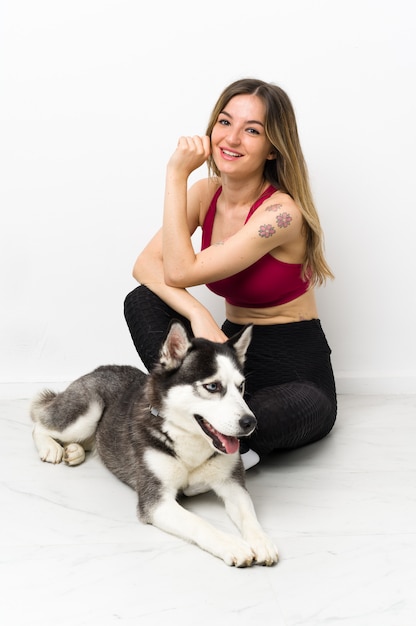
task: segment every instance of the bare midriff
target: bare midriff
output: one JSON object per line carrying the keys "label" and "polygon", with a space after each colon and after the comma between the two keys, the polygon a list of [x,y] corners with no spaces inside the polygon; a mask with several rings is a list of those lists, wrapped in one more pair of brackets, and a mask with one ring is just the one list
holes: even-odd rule
{"label": "bare midriff", "polygon": [[253,308],[239,307],[226,303],[226,318],[230,321],[237,324],[248,324],[267,325],[280,324],[317,319],[318,315],[313,287],[304,294],[294,300],[284,304],[272,307],[264,308]]}

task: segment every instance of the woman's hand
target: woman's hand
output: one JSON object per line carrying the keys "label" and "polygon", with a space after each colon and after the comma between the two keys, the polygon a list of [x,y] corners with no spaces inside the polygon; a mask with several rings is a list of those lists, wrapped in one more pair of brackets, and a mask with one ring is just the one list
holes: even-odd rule
{"label": "woman's hand", "polygon": [[207,309],[201,306],[196,309],[194,313],[189,316],[190,321],[193,333],[195,337],[201,337],[217,343],[223,343],[228,340],[228,338],[215,321]]}
{"label": "woman's hand", "polygon": [[173,173],[181,175],[187,178],[191,173],[202,165],[207,159],[211,151],[210,138],[207,136],[200,136],[186,137],[184,136],[179,138],[177,148],[169,160],[167,168],[169,173]]}

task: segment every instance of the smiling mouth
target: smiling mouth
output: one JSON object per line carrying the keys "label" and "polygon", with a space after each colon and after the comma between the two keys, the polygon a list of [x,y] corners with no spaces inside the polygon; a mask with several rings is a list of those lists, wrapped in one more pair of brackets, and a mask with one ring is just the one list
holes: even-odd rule
{"label": "smiling mouth", "polygon": [[194,415],[196,420],[203,431],[212,441],[215,448],[221,452],[227,454],[232,454],[238,451],[239,447],[239,440],[235,437],[227,436],[223,434],[218,431],[206,420],[202,416],[198,415]]}
{"label": "smiling mouth", "polygon": [[236,158],[240,158],[242,155],[239,153],[234,152],[229,150],[223,149],[221,149],[222,154],[229,157]]}

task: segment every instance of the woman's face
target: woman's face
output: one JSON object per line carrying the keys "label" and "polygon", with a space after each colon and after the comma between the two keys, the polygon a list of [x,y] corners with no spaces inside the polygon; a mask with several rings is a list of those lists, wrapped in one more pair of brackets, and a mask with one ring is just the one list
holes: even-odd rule
{"label": "woman's face", "polygon": [[211,133],[211,143],[213,160],[221,174],[236,175],[249,175],[263,172],[265,161],[274,158],[273,146],[267,138],[265,132],[265,106],[262,100],[256,95],[243,94],[233,97],[220,113]]}

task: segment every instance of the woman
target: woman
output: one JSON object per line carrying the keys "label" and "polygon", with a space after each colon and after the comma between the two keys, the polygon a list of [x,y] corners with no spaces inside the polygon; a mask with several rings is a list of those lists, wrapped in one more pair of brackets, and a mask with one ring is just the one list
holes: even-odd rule
{"label": "woman", "polygon": [[[255,79],[242,79],[231,84],[223,92],[213,110],[205,136],[181,137],[167,166],[163,226],[139,256],[132,273],[140,284],[125,300],[125,316],[138,353],[148,370],[156,361],[171,318],[181,318],[193,334],[218,342],[224,341],[247,324],[253,324],[253,337],[247,354],[245,400],[258,419],[258,427],[249,440],[250,449],[240,447],[246,469],[273,450],[296,448],[319,440],[330,431],[336,418],[337,402],[329,348],[318,318],[314,289],[333,276],[323,254],[323,235],[311,194],[306,166],[299,141],[294,111],[286,93],[276,85]],[[210,313],[186,288],[201,284],[225,298],[226,320],[220,329]],[[188,189],[188,176],[206,161],[210,176],[198,181]],[[202,228],[202,250],[196,254],[190,237],[198,227]]]}

